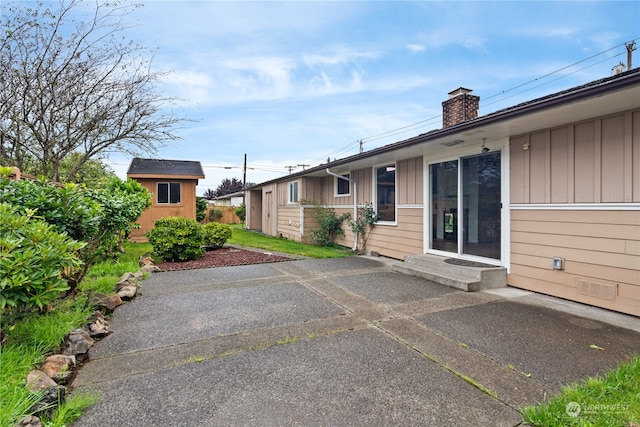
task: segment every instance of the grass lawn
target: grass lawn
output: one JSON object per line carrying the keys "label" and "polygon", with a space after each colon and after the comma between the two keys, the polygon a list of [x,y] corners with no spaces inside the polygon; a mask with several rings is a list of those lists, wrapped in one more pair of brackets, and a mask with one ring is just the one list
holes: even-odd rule
{"label": "grass lawn", "polygon": [[522,418],[532,426],[556,427],[575,426],[584,427],[588,426],[601,427],[615,426],[620,427],[640,427],[640,356],[636,356],[632,361],[621,364],[614,370],[601,377],[589,378],[582,382],[564,388],[561,393],[547,404],[525,408]]}
{"label": "grass lawn", "polygon": [[296,254],[313,258],[332,258],[352,256],[354,254],[351,249],[339,246],[324,247],[313,245],[305,244],[285,239],[267,236],[261,233],[245,230],[239,225],[233,225],[233,234],[228,243],[242,246],[255,248],[277,252]]}

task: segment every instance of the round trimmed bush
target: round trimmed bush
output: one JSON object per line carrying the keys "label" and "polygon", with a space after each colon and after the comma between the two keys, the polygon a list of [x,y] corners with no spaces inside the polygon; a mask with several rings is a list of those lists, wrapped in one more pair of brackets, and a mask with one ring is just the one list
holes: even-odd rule
{"label": "round trimmed bush", "polygon": [[197,221],[183,217],[167,217],[155,221],[155,225],[153,229],[147,232],[146,235],[153,247],[154,253],[161,257],[166,261],[184,261],[198,259],[204,254],[203,243],[203,232],[202,227]]}
{"label": "round trimmed bush", "polygon": [[211,222],[203,226],[204,240],[204,245],[212,247],[215,249],[222,247],[226,242],[232,235],[232,230],[230,226],[226,224],[222,224],[215,222]]}

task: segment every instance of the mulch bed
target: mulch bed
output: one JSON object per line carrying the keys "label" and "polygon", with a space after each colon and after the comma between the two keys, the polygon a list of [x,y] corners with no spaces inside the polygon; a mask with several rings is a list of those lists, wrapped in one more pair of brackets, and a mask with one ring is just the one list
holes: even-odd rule
{"label": "mulch bed", "polygon": [[230,247],[224,247],[219,249],[208,251],[200,259],[180,262],[163,262],[156,265],[164,271],[182,270],[208,268],[256,264],[288,261],[292,259],[288,257],[269,253]]}

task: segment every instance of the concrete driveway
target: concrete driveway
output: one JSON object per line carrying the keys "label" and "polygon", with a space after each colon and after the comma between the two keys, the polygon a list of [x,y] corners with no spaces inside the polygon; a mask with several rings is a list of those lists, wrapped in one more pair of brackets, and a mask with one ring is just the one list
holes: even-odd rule
{"label": "concrete driveway", "polygon": [[[392,271],[387,261],[365,257],[322,260],[303,260],[247,266],[159,273],[143,282],[139,298],[117,309],[109,327],[115,332],[95,345],[90,352],[91,361],[80,370],[73,384],[74,390],[92,389],[103,396],[74,426],[233,426],[341,425],[516,426],[521,423],[519,409],[557,393],[562,385],[601,373],[640,352],[640,319],[569,303],[513,289],[466,293]],[[607,350],[589,348],[592,343]]]}

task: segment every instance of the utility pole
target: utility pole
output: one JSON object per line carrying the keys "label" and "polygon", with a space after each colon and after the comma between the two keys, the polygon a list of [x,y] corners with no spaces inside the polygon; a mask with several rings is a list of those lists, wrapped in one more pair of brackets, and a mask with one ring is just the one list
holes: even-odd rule
{"label": "utility pole", "polygon": [[247,155],[245,152],[244,156],[244,160],[243,175],[243,181],[242,188],[243,190],[246,189],[246,180],[247,162]]}
{"label": "utility pole", "polygon": [[304,171],[306,168],[307,167],[311,165],[306,164],[299,164],[296,166],[302,167]]}
{"label": "utility pole", "polygon": [[363,153],[364,149],[363,151],[363,145],[364,143],[362,139],[359,142],[360,147],[359,150],[360,153]]}
{"label": "utility pole", "polygon": [[288,169],[289,173],[290,174],[291,174],[293,169],[294,169],[298,166],[285,166],[285,169]]}

